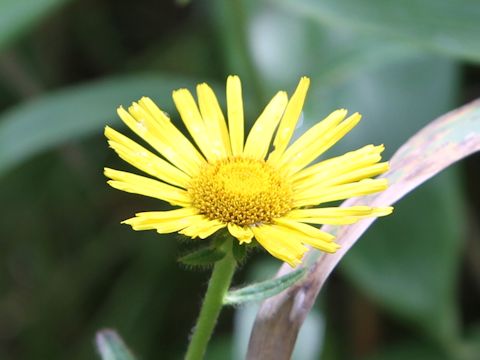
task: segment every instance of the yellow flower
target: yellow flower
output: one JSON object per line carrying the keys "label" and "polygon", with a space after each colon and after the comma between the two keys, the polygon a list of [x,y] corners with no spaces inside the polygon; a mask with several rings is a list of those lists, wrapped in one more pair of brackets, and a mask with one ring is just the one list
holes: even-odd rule
{"label": "yellow flower", "polygon": [[226,88],[228,125],[213,90],[206,84],[197,85],[198,104],[186,88],[173,91],[173,99],[182,119],[196,146],[172,124],[167,115],[155,105],[151,99],[145,97],[130,106],[127,112],[123,107],[118,108],[118,114],[128,127],[153,148],[158,154],[152,152],[107,126],[105,132],[110,146],[126,161],[151,177],[105,168],[108,183],[114,188],[163,200],[178,208],[172,210],[139,213],[124,222],[136,230],[156,230],[159,234],[177,232],[193,238],[205,238],[225,227],[241,243],[250,243],[254,237],[270,254],[294,266],[298,265],[307,249],[306,244],[333,254],[339,247],[333,236],[309,224],[350,224],[367,217],[383,216],[392,213],[392,207],[376,208],[365,206],[343,207],[313,207],[325,203],[382,191],[387,188],[387,179],[370,179],[386,171],[389,163],[380,162],[383,146],[368,145],[349,153],[313,164],[317,158],[331,147],[361,120],[358,112],[348,117],[345,109],[335,111],[290,144],[293,133],[300,115],[309,85],[309,78],[302,77],[290,101],[283,90],[277,93],[257,119],[245,140],[243,103],[240,79],[236,76],[228,76]]}

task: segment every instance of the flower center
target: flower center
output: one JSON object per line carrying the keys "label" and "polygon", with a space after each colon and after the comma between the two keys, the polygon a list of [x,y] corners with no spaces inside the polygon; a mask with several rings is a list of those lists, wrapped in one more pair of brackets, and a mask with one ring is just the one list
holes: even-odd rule
{"label": "flower center", "polygon": [[271,223],[274,218],[282,216],[292,208],[292,190],[290,185],[270,166],[263,161],[246,158],[234,157],[217,161],[207,165],[200,171],[199,175],[192,180],[188,188],[193,204],[203,214],[210,219],[216,219],[226,223],[232,223],[240,226],[244,226],[262,223]]}

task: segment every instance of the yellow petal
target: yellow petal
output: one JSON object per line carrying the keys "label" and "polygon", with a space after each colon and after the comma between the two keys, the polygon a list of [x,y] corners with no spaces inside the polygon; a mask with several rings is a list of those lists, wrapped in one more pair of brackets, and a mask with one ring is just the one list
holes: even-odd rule
{"label": "yellow petal", "polygon": [[[163,142],[170,145],[165,154],[161,153],[171,162],[170,158],[178,159],[177,161],[188,164],[188,169],[193,168],[192,171],[195,175],[199,167],[205,163],[205,160],[192,143],[187,138],[170,120],[166,114],[160,109],[156,105],[149,97],[143,97],[138,104],[142,110],[144,110],[146,114],[150,114],[152,119],[159,125],[156,128],[156,136],[162,139]],[[136,109],[135,102],[133,108]]]}
{"label": "yellow petal", "polygon": [[197,86],[197,95],[201,114],[204,121],[206,130],[210,140],[210,145],[213,151],[217,153],[219,157],[225,157],[231,155],[231,149],[229,135],[223,114],[217,99],[212,89],[205,83]]}
{"label": "yellow petal", "polygon": [[275,218],[275,224],[294,230],[303,234],[307,236],[312,237],[327,242],[333,242],[334,236],[330,234],[320,230],[310,225],[304,224],[295,220],[290,219],[286,218]]}
{"label": "yellow petal", "polygon": [[231,146],[233,156],[239,156],[243,153],[244,137],[244,118],[242,94],[241,82],[238,76],[230,76],[227,78],[226,95],[227,99],[228,123]]}
{"label": "yellow petal", "polygon": [[274,150],[269,157],[269,161],[274,162],[283,154],[289,143],[294,131],[299,118],[300,118],[302,110],[310,82],[310,79],[306,77],[302,77],[286,108],[285,112],[280,122],[275,138],[273,142]]}
{"label": "yellow petal", "polygon": [[392,213],[393,209],[392,207],[373,208],[368,206],[354,206],[352,207],[331,207],[308,209],[296,209],[289,212],[286,216],[288,219],[292,219],[301,222],[315,224],[327,224],[336,225],[351,224],[368,217],[379,217],[388,215]]}
{"label": "yellow petal", "polygon": [[321,173],[318,173],[307,180],[304,180],[299,184],[294,187],[295,193],[302,197],[302,192],[308,191],[312,188],[318,188],[319,186],[326,187],[330,187],[336,185],[351,183],[364,179],[376,176],[385,172],[389,169],[389,164],[386,162],[367,166],[349,171],[349,169],[342,169],[343,171],[334,170],[331,172],[326,171]]}
{"label": "yellow petal", "polygon": [[132,115],[139,113],[157,124],[155,131],[156,136],[169,146],[164,156],[171,161],[170,158],[171,157],[189,165],[189,168],[193,166],[193,172],[198,171],[198,167],[204,164],[205,160],[192,143],[187,138],[170,120],[166,113],[159,109],[153,101],[147,97],[142,97],[137,105],[135,102],[130,108],[132,111]]}
{"label": "yellow petal", "polygon": [[371,194],[377,192],[385,190],[388,185],[387,179],[382,178],[378,179],[365,179],[358,182],[333,186],[331,187],[323,187],[319,184],[318,188],[311,188],[301,194],[295,194],[294,203],[294,207],[310,206],[332,201],[340,200],[352,197]]}
{"label": "yellow petal", "polygon": [[[334,253],[340,246],[332,241],[334,239],[331,235],[324,232],[319,233],[305,227],[313,228],[311,226],[304,224],[297,223],[296,225],[292,224],[296,222],[292,222],[289,224],[279,224],[271,226],[278,231],[283,233],[285,237],[289,238],[293,238],[302,243],[310,245],[322,251],[330,253]],[[319,231],[321,230],[315,229]],[[302,226],[305,225],[306,227]]]}
{"label": "yellow petal", "polygon": [[247,138],[244,150],[244,156],[259,159],[264,159],[268,151],[273,134],[285,110],[288,100],[287,94],[281,90],[274,97],[266,107],[253,126]]}
{"label": "yellow petal", "polygon": [[[331,114],[327,119],[321,122],[318,127],[314,127],[308,131],[294,143],[291,147],[287,149],[284,155],[281,159],[281,164],[287,168],[288,173],[293,174],[302,169],[331,147],[347,133],[360,121],[361,117],[357,112],[339,124],[346,112],[341,110]],[[324,121],[327,125],[321,126]]]}
{"label": "yellow petal", "polygon": [[390,206],[388,207],[382,207],[372,208],[373,212],[372,212],[371,216],[380,217],[386,216],[391,214],[393,212],[394,208]]}
{"label": "yellow petal", "polygon": [[290,237],[288,233],[277,229],[270,225],[263,225],[251,228],[257,241],[272,255],[277,258],[288,263],[291,267],[295,267],[300,264],[304,254],[309,249],[304,246],[294,237]]}
{"label": "yellow petal", "polygon": [[382,163],[375,164],[351,171],[346,173],[342,175],[333,176],[328,179],[324,179],[324,185],[328,186],[342,184],[350,183],[364,179],[376,176],[385,172],[389,169],[389,162],[384,162]]}
{"label": "yellow petal", "polygon": [[288,163],[288,161],[303,150],[305,150],[305,146],[311,146],[321,138],[323,133],[324,134],[329,132],[333,129],[344,119],[348,111],[344,109],[340,109],[331,113],[324,119],[309,129],[301,136],[290,146],[286,150],[284,154],[282,155],[278,161],[278,164],[281,165]]}
{"label": "yellow petal", "polygon": [[156,230],[160,233],[169,233],[179,231],[192,224],[193,221],[197,218],[198,210],[191,207],[189,208],[184,208],[167,211],[161,211],[137,213],[135,217],[123,221],[122,223],[130,225],[133,229],[138,231],[143,230]]}
{"label": "yellow petal", "polygon": [[[129,128],[142,138],[170,162],[189,175],[193,175],[197,173],[199,168],[205,161],[198,151],[193,146],[170,121],[157,107],[158,113],[153,115],[136,103],[129,107],[130,114],[122,106],[117,109],[118,115]],[[139,102],[146,101],[145,98]],[[153,104],[150,99],[146,99],[149,101]]]}
{"label": "yellow petal", "polygon": [[166,201],[173,205],[185,206],[189,206],[191,201],[186,191],[170,185],[161,182],[156,180],[133,174],[108,168],[104,168],[104,174],[112,180],[108,181],[108,184],[117,189],[127,192],[148,196]]}
{"label": "yellow petal", "polygon": [[206,127],[193,97],[187,89],[180,89],[173,92],[173,99],[180,115],[186,127],[193,139],[207,159],[210,161],[220,158],[219,154],[212,149]]}
{"label": "yellow petal", "polygon": [[227,225],[217,220],[211,220],[203,216],[197,219],[194,223],[180,231],[181,234],[188,236],[192,238],[201,237],[199,238],[204,239],[211,235],[220,229],[225,227]]}
{"label": "yellow petal", "polygon": [[114,149],[121,158],[132,165],[152,176],[156,177],[161,180],[180,187],[185,188],[190,180],[190,176],[189,176],[177,168],[149,151],[122,134],[107,126],[105,129],[105,135],[109,140],[110,147]]}
{"label": "yellow petal", "polygon": [[359,149],[346,153],[342,155],[325,160],[306,168],[293,175],[291,178],[295,186],[301,185],[304,180],[309,180],[309,179],[325,173],[329,174],[328,176],[339,173],[343,173],[361,168],[365,166],[379,162],[381,159],[381,154],[384,150],[384,145],[375,146],[371,145],[367,145]]}
{"label": "yellow petal", "polygon": [[253,237],[253,233],[251,229],[248,227],[241,227],[235,224],[231,223],[228,224],[228,229],[231,235],[238,239],[240,243],[240,244],[245,243],[250,243]]}

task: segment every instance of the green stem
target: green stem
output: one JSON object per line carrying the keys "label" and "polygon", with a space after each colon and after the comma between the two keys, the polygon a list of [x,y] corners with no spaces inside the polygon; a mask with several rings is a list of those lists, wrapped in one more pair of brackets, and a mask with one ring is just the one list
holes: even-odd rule
{"label": "green stem", "polygon": [[249,47],[247,35],[247,12],[245,0],[231,0],[227,1],[221,0],[215,0],[212,12],[222,46],[226,59],[227,70],[232,74],[238,75],[252,88],[254,96],[249,101],[254,103],[255,111],[261,110],[266,100],[261,80],[253,60]]}
{"label": "green stem", "polygon": [[227,252],[226,256],[221,260],[215,263],[203,304],[189,344],[185,358],[187,360],[196,360],[203,359],[207,346],[215,326],[223,304],[223,299],[229,287],[235,270],[236,264],[235,260],[232,254],[232,240],[228,239],[224,244],[224,248]]}
{"label": "green stem", "polygon": [[247,33],[248,26],[247,25],[247,14],[246,5],[244,0],[232,0],[225,3],[229,5],[229,21],[231,21],[232,31],[236,32],[238,50],[238,54],[245,70],[248,75],[248,79],[252,84],[255,97],[259,103],[260,110],[266,100],[264,94],[260,76],[254,63],[251,52],[249,48]]}

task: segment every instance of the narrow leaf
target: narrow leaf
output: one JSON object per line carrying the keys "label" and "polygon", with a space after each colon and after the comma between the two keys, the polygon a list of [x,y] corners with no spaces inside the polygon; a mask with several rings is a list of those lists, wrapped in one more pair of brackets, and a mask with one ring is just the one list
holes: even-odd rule
{"label": "narrow leaf", "polygon": [[192,85],[197,82],[180,77],[151,74],[135,74],[91,82],[76,86],[62,89],[20,105],[0,115],[0,175],[31,156],[73,139],[78,139],[93,133],[101,134],[105,125],[120,123],[115,112],[116,107],[120,105],[127,105],[143,96],[149,96],[156,101],[163,110],[168,112],[174,109],[170,96],[173,89]]}
{"label": "narrow leaf", "polygon": [[224,298],[224,304],[229,305],[236,305],[248,302],[263,300],[278,294],[293,285],[304,276],[306,272],[306,268],[299,268],[283,276],[254,284],[235,290],[229,291]]}
{"label": "narrow leaf", "polygon": [[96,343],[97,349],[100,355],[102,360],[135,360],[135,358],[118,334],[114,330],[107,329],[97,332],[96,339]]}

